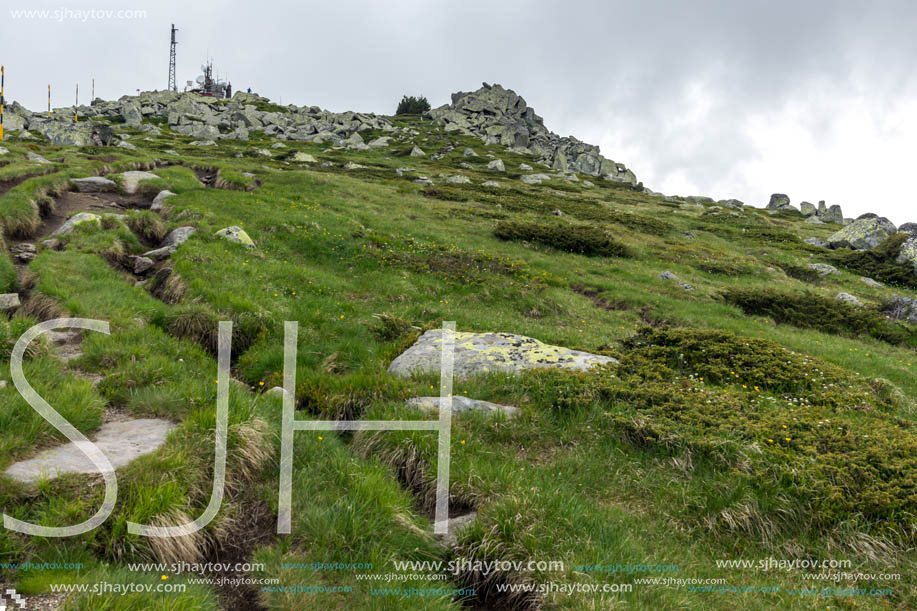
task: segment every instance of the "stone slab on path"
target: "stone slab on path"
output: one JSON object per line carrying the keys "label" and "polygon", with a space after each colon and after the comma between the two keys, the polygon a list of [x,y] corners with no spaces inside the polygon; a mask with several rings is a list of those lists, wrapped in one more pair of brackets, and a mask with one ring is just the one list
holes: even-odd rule
{"label": "stone slab on path", "polygon": [[[138,457],[152,453],[164,443],[169,432],[177,426],[173,422],[157,419],[136,419],[105,423],[94,435],[92,440],[109,460],[115,469],[126,465]],[[42,452],[33,458],[15,463],[5,471],[5,475],[18,481],[31,484],[43,477],[55,478],[62,474],[75,473],[99,474],[93,462],[72,442]]]}
{"label": "stone slab on path", "polygon": [[[584,371],[594,366],[619,362],[613,358],[546,344],[534,338],[506,333],[483,333],[455,332],[455,340],[453,369],[455,377],[462,378],[481,373],[500,372],[514,373],[521,370],[537,368],[558,368]],[[414,373],[439,373],[442,347],[442,330],[436,329],[425,332],[413,346],[400,355],[390,364],[389,371],[393,374],[406,377]]]}
{"label": "stone slab on path", "polygon": [[148,180],[159,179],[158,175],[149,172],[141,171],[128,171],[120,174],[122,181],[122,187],[125,193],[132,194],[136,193],[139,187],[139,183],[143,180]]}

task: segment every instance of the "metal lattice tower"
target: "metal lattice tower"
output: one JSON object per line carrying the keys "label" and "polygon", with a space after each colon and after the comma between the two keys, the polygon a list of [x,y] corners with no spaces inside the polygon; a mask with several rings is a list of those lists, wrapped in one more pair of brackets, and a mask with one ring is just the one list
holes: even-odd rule
{"label": "metal lattice tower", "polygon": [[176,36],[177,29],[172,23],[171,30],[171,36],[170,55],[169,66],[168,89],[173,91],[177,91],[175,72],[176,56],[176,43],[177,45]]}

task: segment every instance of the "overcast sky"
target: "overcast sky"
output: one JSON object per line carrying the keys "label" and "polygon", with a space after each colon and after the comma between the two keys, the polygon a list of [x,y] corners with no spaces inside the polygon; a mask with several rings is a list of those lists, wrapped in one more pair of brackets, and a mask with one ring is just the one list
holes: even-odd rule
{"label": "overcast sky", "polygon": [[[795,205],[804,200],[841,204],[847,217],[875,211],[899,223],[917,220],[913,182],[917,141],[917,2],[766,1],[465,1],[332,0],[260,1],[164,0],[78,1],[4,0],[0,20],[0,61],[7,67],[6,96],[35,110],[44,108],[46,85],[52,83],[54,107],[72,104],[75,82],[80,82],[81,102],[88,101],[93,76],[96,96],[108,99],[167,86],[169,25],[178,26],[178,83],[195,79],[208,53],[221,76],[228,76],[236,90],[250,88],[279,102],[391,114],[401,94],[424,94],[435,107],[448,102],[451,91],[477,89],[484,80],[516,90],[543,117],[549,130],[600,145],[605,156],[628,165],[649,188],[669,194],[736,198],[761,207],[774,191],[788,194]],[[13,18],[11,10],[146,11],[145,19]]]}

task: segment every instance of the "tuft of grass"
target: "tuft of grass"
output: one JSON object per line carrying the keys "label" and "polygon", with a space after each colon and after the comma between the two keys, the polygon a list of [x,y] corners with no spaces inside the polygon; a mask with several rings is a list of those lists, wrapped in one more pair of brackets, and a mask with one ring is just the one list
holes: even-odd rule
{"label": "tuft of grass", "polygon": [[140,240],[147,244],[160,244],[167,234],[167,229],[161,218],[157,215],[149,210],[144,211],[134,212],[129,215],[126,222],[127,226],[137,235]]}

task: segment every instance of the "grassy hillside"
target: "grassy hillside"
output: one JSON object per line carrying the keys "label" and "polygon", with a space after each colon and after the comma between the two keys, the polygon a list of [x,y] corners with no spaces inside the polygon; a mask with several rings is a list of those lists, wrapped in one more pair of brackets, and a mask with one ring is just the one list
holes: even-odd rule
{"label": "grassy hillside", "polygon": [[[110,321],[112,335],[85,334],[78,358],[63,362],[47,342],[34,345],[24,368],[34,388],[80,430],[90,436],[111,412],[171,420],[179,425],[163,447],[119,470],[119,504],[103,526],[84,536],[53,540],[0,531],[0,563],[80,563],[83,568],[29,571],[3,567],[0,581],[70,609],[462,609],[773,609],[907,609],[917,605],[914,583],[917,499],[915,328],[885,319],[880,308],[892,295],[917,296],[913,281],[883,260],[884,277],[904,285],[876,287],[861,280],[870,262],[807,245],[803,238],[831,236],[840,226],[806,224],[799,214],[670,201],[621,184],[585,176],[524,184],[519,166],[532,160],[406,115],[391,120],[418,133],[364,153],[294,141],[278,149],[264,136],[200,147],[164,128],[159,137],[120,127],[138,148],[57,148],[35,141],[10,140],[0,163],[0,221],[6,246],[35,242],[39,255],[26,266],[5,251],[0,258],[0,290],[19,290],[24,304],[10,320],[0,317],[0,379],[10,382],[9,354],[19,334],[40,320],[66,315]],[[283,321],[299,321],[296,403],[299,419],[424,419],[403,405],[408,397],[433,394],[439,376],[393,377],[387,365],[423,333],[453,319],[460,331],[518,333],[548,343],[616,357],[620,363],[584,373],[543,370],[456,380],[455,394],[519,407],[515,419],[475,413],[454,416],[451,504],[477,513],[451,548],[432,535],[432,499],[436,473],[436,434],[424,432],[296,433],[292,535],[275,535],[282,398],[265,390],[283,384]],[[125,210],[122,217],[82,225],[47,248],[45,230],[72,177],[108,175],[145,168],[160,178],[141,183],[141,201],[172,190],[164,211]],[[126,533],[126,521],[170,525],[200,516],[210,497],[214,448],[217,322],[234,322],[226,500],[219,515],[204,531],[181,539],[153,540]],[[94,514],[105,491],[98,476],[68,475],[31,487],[0,477],[0,504],[7,515],[46,525],[68,525]],[[18,395],[11,382],[0,390],[0,468],[64,440]],[[130,569],[130,563],[228,561],[264,564],[230,576],[279,584],[201,585],[193,574]],[[854,577],[803,579],[808,570],[719,567],[717,560],[844,560],[847,574],[900,574],[900,580]],[[563,568],[495,572],[398,570],[393,562],[455,560],[562,561]],[[104,582],[187,584],[185,593],[51,596],[51,584]],[[133,275],[130,257],[154,248],[169,230],[192,225],[197,232],[146,279]],[[242,227],[257,244],[253,250],[213,235],[232,224]],[[372,564],[372,569],[300,568],[310,563]],[[823,278],[807,265],[828,262],[840,270]],[[379,588],[428,590],[423,595],[381,594]],[[579,591],[523,592],[550,583]],[[848,588],[890,589],[880,595],[841,593]],[[795,594],[796,588],[835,588],[826,595]],[[858,296],[859,308],[834,299],[842,291]],[[646,578],[699,580],[690,584],[640,582]],[[633,571],[588,568],[615,564],[645,566]],[[505,173],[486,169],[491,156],[504,160]],[[40,153],[52,164],[29,163],[26,153]],[[415,144],[436,158],[407,156]],[[297,151],[314,156],[315,164],[293,161]],[[646,565],[677,565],[677,570],[646,570]],[[364,577],[395,574],[387,583]]]}

